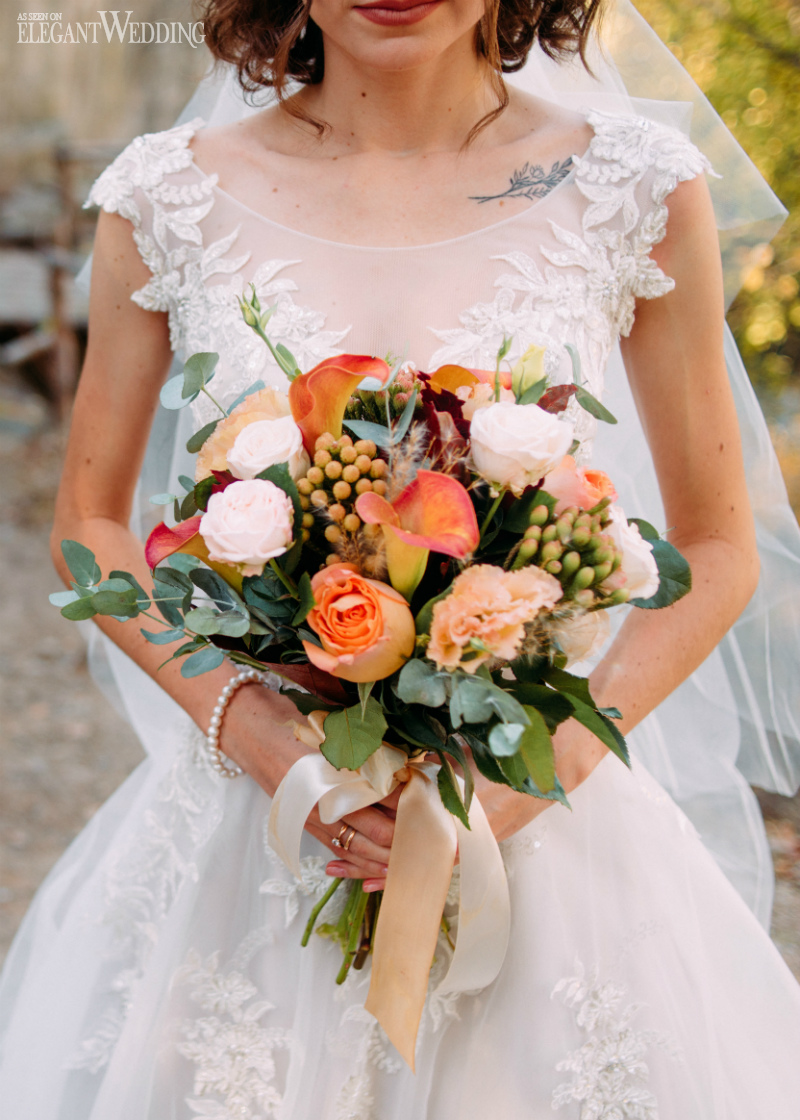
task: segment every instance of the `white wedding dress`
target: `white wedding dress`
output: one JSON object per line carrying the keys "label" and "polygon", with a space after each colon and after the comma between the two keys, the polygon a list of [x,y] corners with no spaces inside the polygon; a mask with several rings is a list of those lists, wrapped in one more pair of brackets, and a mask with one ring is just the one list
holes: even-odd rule
{"label": "white wedding dress", "polygon": [[[203,763],[202,738],[183,712],[110,644],[105,651],[120,695],[148,757],[93,820],[50,874],[20,932],[0,988],[0,1119],[13,1120],[544,1120],[556,1111],[567,1120],[795,1120],[800,1112],[800,989],[756,918],[699,837],[695,827],[641,761],[659,762],[653,734],[633,734],[633,771],[609,755],[571,796],[572,812],[555,805],[501,846],[511,890],[512,942],[499,978],[481,993],[429,997],[421,1025],[416,1075],[410,1074],[363,1005],[369,968],[335,988],[338,949],[316,936],[305,950],[298,942],[310,908],[326,887],[326,850],[306,837],[303,881],[296,881],[264,844],[269,798],[249,777],[224,782]],[[281,387],[283,379],[238,312],[236,298],[252,280],[263,306],[278,305],[269,330],[307,368],[335,351],[406,354],[423,370],[451,361],[492,368],[502,336],[513,336],[511,360],[533,342],[548,346],[548,373],[558,382],[572,377],[564,342],[578,346],[589,388],[599,397],[609,356],[631,326],[635,298],[657,298],[672,287],[648,255],[665,230],[665,199],[679,182],[703,173],[705,160],[681,134],[651,122],[596,113],[588,117],[595,136],[568,179],[520,214],[465,236],[426,246],[379,248],[336,244],[282,227],[236,201],[195,165],[189,144],[201,121],[135,140],[95,184],[92,201],[129,219],[153,280],[133,297],[144,308],[167,313],[176,352],[219,351],[215,395],[228,403],[258,378]],[[734,795],[747,805],[754,849],[764,850],[743,780]],[[591,446],[594,421],[581,410],[574,414],[585,449]],[[445,968],[451,950],[441,942],[433,975]],[[209,418],[201,405],[183,424],[198,426]],[[736,858],[719,858],[734,881]]]}

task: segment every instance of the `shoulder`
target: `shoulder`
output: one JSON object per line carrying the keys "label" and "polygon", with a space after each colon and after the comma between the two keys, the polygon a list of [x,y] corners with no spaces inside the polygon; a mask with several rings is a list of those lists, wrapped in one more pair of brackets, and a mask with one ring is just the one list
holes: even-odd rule
{"label": "shoulder", "polygon": [[678,183],[694,179],[712,170],[709,161],[680,129],[647,117],[593,111],[586,118],[594,134],[585,155],[579,161],[579,177],[585,181],[603,182],[648,181],[652,202],[659,206],[676,188]]}
{"label": "shoulder", "polygon": [[[141,224],[142,216],[141,207],[143,202],[190,203],[197,190],[177,188],[172,191],[164,190],[171,176],[175,176],[189,168],[193,163],[193,154],[190,144],[197,132],[204,127],[204,120],[200,117],[160,132],[143,134],[133,139],[94,182],[84,207],[97,206],[110,213],[117,213],[131,220],[136,228]],[[209,176],[209,188],[216,181],[216,177]]]}

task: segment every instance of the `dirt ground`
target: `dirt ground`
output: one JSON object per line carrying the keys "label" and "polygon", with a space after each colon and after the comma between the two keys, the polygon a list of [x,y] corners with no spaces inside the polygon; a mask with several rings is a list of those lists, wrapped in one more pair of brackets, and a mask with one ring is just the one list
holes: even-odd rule
{"label": "dirt ground", "polygon": [[[48,537],[64,439],[50,424],[43,401],[22,381],[0,369],[0,571],[2,578],[0,597],[0,962],[38,885],[75,835],[143,756],[134,733],[97,690],[88,674],[82,637],[77,626],[64,620],[48,600],[48,593],[61,588],[50,563]],[[786,960],[800,979],[800,800],[763,795],[762,800],[776,868],[777,886],[773,935]]]}

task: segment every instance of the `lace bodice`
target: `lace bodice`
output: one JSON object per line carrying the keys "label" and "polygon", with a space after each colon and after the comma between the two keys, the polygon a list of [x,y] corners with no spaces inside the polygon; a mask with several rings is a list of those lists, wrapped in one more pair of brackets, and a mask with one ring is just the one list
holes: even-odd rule
{"label": "lace bodice", "polygon": [[[164,132],[137,137],[95,182],[87,202],[124,216],[133,224],[136,243],[153,279],[131,297],[143,308],[168,313],[172,345],[176,352],[218,351],[221,358],[215,383],[216,398],[228,403],[257,378],[283,389],[286,381],[264,346],[242,321],[236,298],[253,282],[263,306],[278,306],[270,324],[271,338],[290,347],[304,370],[337,351],[402,356],[428,371],[450,361],[474,368],[492,368],[503,338],[511,336],[510,363],[534,342],[547,348],[546,369],[555,384],[572,379],[566,342],[578,348],[587,385],[596,396],[602,395],[604,368],[614,343],[632,329],[635,299],[658,297],[674,286],[649,256],[652,248],[666,233],[666,199],[677,184],[708,169],[707,161],[681,133],[649,120],[594,112],[587,117],[594,134],[586,153],[573,156],[574,171],[546,196],[515,216],[458,238],[414,247],[364,247],[327,241],[279,225],[235,200],[195,164],[189,141],[205,123],[199,118]],[[586,456],[596,422],[578,407],[573,417]],[[194,405],[199,423],[210,419],[214,406],[202,397]]]}

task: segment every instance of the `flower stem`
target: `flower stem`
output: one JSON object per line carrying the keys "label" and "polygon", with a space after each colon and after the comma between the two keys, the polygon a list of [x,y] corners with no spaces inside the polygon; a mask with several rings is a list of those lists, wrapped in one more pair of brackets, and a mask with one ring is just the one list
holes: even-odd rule
{"label": "flower stem", "polygon": [[335,878],[326,892],[312,910],[301,941],[303,947],[307,946],[309,940],[319,915],[322,910],[331,898],[343,881],[343,878]]}
{"label": "flower stem", "polygon": [[204,385],[201,391],[202,391],[212,402],[220,411],[223,418],[227,417],[228,413],[218,401],[214,397],[207,389]]}
{"label": "flower stem", "polygon": [[362,882],[358,880],[354,888],[356,899],[350,918],[349,935],[345,951],[345,958],[336,979],[336,984],[342,984],[345,980],[354,956],[357,950],[367,902],[369,897],[368,893],[364,892]]}
{"label": "flower stem", "polygon": [[483,537],[497,510],[504,495],[504,491],[501,491],[491,506],[484,520],[480,530],[480,537]]}
{"label": "flower stem", "polygon": [[281,569],[274,557],[269,560],[270,566],[277,576],[280,581],[289,593],[295,598],[299,598],[298,588],[290,576]]}

